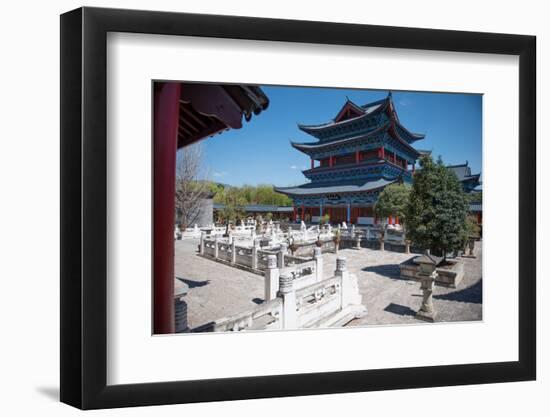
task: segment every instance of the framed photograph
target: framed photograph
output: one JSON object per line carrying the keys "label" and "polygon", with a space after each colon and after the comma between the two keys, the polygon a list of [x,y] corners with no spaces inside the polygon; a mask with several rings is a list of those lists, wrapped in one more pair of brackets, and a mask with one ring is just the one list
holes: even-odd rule
{"label": "framed photograph", "polygon": [[96,8],[81,8],[61,15],[61,401],[83,409],[197,402],[534,380],[536,376],[536,242],[535,37],[517,35]]}

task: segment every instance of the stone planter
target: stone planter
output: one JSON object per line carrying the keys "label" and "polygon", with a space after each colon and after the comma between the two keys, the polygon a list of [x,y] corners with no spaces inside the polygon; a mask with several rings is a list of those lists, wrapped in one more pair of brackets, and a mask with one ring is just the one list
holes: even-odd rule
{"label": "stone planter", "polygon": [[[436,285],[448,287],[452,288],[456,288],[464,277],[464,264],[459,260],[447,260],[445,265],[436,267],[437,277],[435,283]],[[415,257],[400,264],[400,275],[402,279],[420,281],[419,270],[419,265],[414,262]]]}

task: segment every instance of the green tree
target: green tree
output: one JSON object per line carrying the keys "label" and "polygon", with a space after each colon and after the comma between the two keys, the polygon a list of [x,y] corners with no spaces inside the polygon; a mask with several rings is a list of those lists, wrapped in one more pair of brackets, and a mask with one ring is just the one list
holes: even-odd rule
{"label": "green tree", "polygon": [[375,215],[380,218],[385,218],[391,216],[396,216],[400,219],[402,223],[406,223],[406,211],[411,189],[410,186],[403,184],[395,183],[386,187],[380,194],[374,208]]}
{"label": "green tree", "polygon": [[224,208],[218,213],[218,221],[228,222],[243,218],[245,215],[244,207],[247,203],[246,199],[240,189],[235,187],[228,187],[223,189],[223,193],[215,195],[214,201],[223,204]]}
{"label": "green tree", "polygon": [[468,212],[468,200],[454,172],[446,168],[440,157],[435,164],[430,155],[425,155],[420,160],[421,169],[416,173],[405,214],[408,236],[418,246],[430,249],[434,254],[446,257],[448,252],[462,249],[464,240],[467,233],[466,219]]}

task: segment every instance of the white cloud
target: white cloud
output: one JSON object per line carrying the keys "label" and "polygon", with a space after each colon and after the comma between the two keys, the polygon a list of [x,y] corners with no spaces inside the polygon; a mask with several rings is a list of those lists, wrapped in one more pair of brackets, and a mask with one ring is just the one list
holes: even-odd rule
{"label": "white cloud", "polygon": [[228,172],[224,171],[218,172],[219,171],[215,171],[212,175],[215,177],[220,178],[220,177],[224,177],[228,175]]}
{"label": "white cloud", "polygon": [[296,165],[292,165],[291,164],[290,169],[295,170],[299,169],[298,168]]}

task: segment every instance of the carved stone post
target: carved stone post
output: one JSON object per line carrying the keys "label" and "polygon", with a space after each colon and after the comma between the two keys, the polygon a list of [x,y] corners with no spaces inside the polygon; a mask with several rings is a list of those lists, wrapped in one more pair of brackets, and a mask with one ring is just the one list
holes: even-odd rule
{"label": "carved stone post", "polygon": [[288,252],[288,245],[285,243],[281,243],[280,251],[278,252],[277,257],[277,266],[280,268],[284,268],[285,264],[285,256]]}
{"label": "carved stone post", "polygon": [[275,255],[268,255],[267,260],[267,267],[264,273],[265,280],[264,281],[265,287],[264,298],[266,302],[276,298],[279,287],[279,268],[277,268],[277,260]]}
{"label": "carved stone post", "polygon": [[202,255],[204,255],[205,242],[205,238],[206,238],[205,232],[201,232],[200,241],[199,249],[199,253]]}
{"label": "carved stone post", "polygon": [[255,240],[254,239],[252,250],[252,263],[251,265],[252,269],[258,269],[258,253],[257,255],[258,249],[258,242]]}
{"label": "carved stone post", "polygon": [[316,282],[319,282],[323,280],[323,262],[322,251],[320,247],[315,247],[314,250],[314,259],[316,263]]}
{"label": "carved stone post", "polygon": [[343,276],[341,275],[347,272],[347,259],[344,257],[338,257],[336,261],[336,265],[335,276]]}
{"label": "carved stone post", "polygon": [[218,238],[219,240],[218,235],[215,235],[214,240],[214,257],[217,259],[219,255]]}
{"label": "carved stone post", "polygon": [[421,308],[416,314],[416,318],[422,320],[430,322],[434,322],[436,318],[436,313],[433,304],[433,291],[434,283],[437,277],[437,272],[436,267],[438,263],[437,258],[433,257],[427,250],[424,255],[417,259],[417,263],[419,264],[419,276],[421,280],[421,288],[423,292],[423,298]]}
{"label": "carved stone post", "polygon": [[367,241],[370,240],[370,229],[368,226],[366,229],[366,239]]}
{"label": "carved stone post", "polygon": [[405,252],[406,254],[410,254],[410,247],[411,241],[407,239],[406,238],[404,242],[405,244]]}
{"label": "carved stone post", "polygon": [[417,312],[416,317],[418,319],[430,322],[434,322],[436,317],[436,313],[434,309],[433,302],[433,287],[437,274],[435,271],[430,275],[426,275],[421,277],[421,288],[423,292],[423,298],[421,307],[419,311]]}
{"label": "carved stone post", "polygon": [[236,242],[234,238],[231,243],[231,263],[235,264],[236,262]]}
{"label": "carved stone post", "polygon": [[362,298],[360,294],[359,295],[357,280],[355,275],[350,273],[347,267],[347,260],[343,257],[338,257],[336,263],[336,269],[333,275],[341,277],[341,308],[351,305],[358,305],[362,303]]}
{"label": "carved stone post", "polygon": [[356,242],[355,249],[360,249],[361,247],[361,237],[358,233],[355,238],[355,244]]}
{"label": "carved stone post", "polygon": [[279,278],[279,293],[283,300],[282,329],[296,329],[297,327],[296,295],[293,286],[293,276],[289,275],[281,275]]}
{"label": "carved stone post", "polygon": [[379,240],[380,244],[380,250],[383,251],[385,250],[385,243],[383,235]]}

